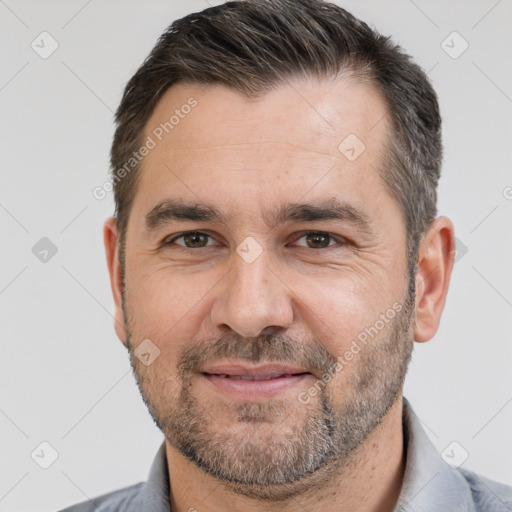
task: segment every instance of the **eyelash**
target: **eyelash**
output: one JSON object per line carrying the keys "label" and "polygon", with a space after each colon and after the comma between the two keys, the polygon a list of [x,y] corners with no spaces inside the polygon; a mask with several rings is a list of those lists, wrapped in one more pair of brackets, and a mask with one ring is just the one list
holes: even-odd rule
{"label": "eyelash", "polygon": [[[303,231],[300,236],[293,241],[296,242],[302,238],[312,234],[329,236],[328,237],[337,244],[333,245],[329,245],[326,247],[316,248],[304,246],[299,246],[305,249],[311,249],[317,251],[321,249],[330,249],[334,248],[338,245],[345,246],[349,244],[349,242],[346,238],[334,235],[324,231],[316,231]],[[176,241],[188,235],[192,234],[205,235],[212,239],[213,239],[212,235],[199,231],[186,231],[168,241],[164,240],[162,246],[178,245],[184,249],[196,250],[199,249],[205,249],[214,245],[208,245],[201,247],[193,248],[195,247],[188,247],[183,244],[175,244]]]}

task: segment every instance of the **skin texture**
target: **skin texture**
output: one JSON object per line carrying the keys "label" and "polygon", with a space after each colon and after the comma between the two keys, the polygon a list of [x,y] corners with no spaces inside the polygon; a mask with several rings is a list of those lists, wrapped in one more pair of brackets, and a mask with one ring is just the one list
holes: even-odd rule
{"label": "skin texture", "polygon": [[[407,308],[408,286],[406,232],[399,206],[386,189],[378,173],[388,129],[385,105],[374,86],[351,81],[294,80],[256,99],[248,99],[222,86],[175,85],[164,94],[147,125],[146,135],[194,96],[198,104],[145,158],[127,229],[124,286],[119,258],[119,241],[114,219],[107,219],[103,233],[116,308],[116,333],[129,350],[137,381],[152,415],[165,434],[173,511],[270,510],[392,510],[399,494],[404,468],[401,390],[412,341],[429,341],[438,328],[453,265],[454,239],[452,222],[442,216],[434,221],[420,244],[414,304]],[[279,360],[302,364],[310,374],[272,399],[260,396],[242,399],[220,392],[197,370],[212,363]],[[288,221],[270,227],[269,216],[285,203],[348,203],[369,221],[365,228],[345,220]],[[326,426],[325,415],[331,420],[330,448],[336,452],[335,461],[323,457],[309,475],[293,473],[291,461],[285,485],[277,485],[279,475],[269,470],[267,485],[257,485],[255,468],[286,467],[286,456],[294,446],[317,453],[328,445],[311,434]],[[222,221],[171,220],[148,230],[146,215],[162,201],[171,199],[214,206],[224,217]],[[373,325],[396,304],[401,311],[361,348],[306,405],[298,399],[299,393],[310,390],[336,358],[344,357],[359,334]],[[350,134],[356,134],[367,148],[352,162],[337,147]],[[132,355],[135,348],[147,338],[161,351],[149,367]],[[187,248],[178,236],[188,230],[212,235],[206,247]],[[252,236],[261,254],[249,264],[236,250]],[[332,234],[325,247],[311,247],[304,230]],[[203,449],[200,462],[185,451],[190,440],[196,440],[196,456]],[[343,425],[354,427],[352,435],[343,434]],[[238,478],[245,473],[254,485]],[[215,448],[218,456],[205,461]]]}

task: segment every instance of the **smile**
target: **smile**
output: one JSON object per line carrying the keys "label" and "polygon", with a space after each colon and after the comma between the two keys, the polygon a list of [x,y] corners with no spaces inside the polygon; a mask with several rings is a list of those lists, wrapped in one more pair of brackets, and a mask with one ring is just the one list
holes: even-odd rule
{"label": "smile", "polygon": [[245,399],[270,398],[283,393],[297,386],[299,382],[311,375],[305,368],[293,367],[280,364],[266,364],[258,366],[252,366],[233,364],[222,364],[205,368],[201,373],[202,377],[217,390],[234,398]]}
{"label": "smile", "polygon": [[[242,375],[218,374],[212,374],[218,377],[224,378],[228,378],[237,380],[241,380],[258,381],[274,379],[283,378],[287,378],[291,377],[295,375],[302,375],[307,374],[306,373],[295,374],[287,373],[275,375],[267,376]],[[211,374],[205,373],[205,375],[213,375]]]}

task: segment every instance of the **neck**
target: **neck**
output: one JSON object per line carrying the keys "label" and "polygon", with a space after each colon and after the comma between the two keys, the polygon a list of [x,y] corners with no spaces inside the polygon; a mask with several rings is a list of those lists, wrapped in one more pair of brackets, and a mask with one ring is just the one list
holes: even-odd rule
{"label": "neck", "polygon": [[223,512],[227,510],[235,512],[289,512],[303,509],[313,512],[329,510],[342,510],[346,512],[393,512],[400,493],[405,467],[405,457],[403,447],[402,416],[402,397],[399,396],[382,422],[352,454],[347,463],[334,474],[327,483],[304,494],[279,502],[265,502],[251,499],[233,492],[199,469],[184,457],[166,440],[166,449],[168,462],[171,494],[170,499],[172,512]]}

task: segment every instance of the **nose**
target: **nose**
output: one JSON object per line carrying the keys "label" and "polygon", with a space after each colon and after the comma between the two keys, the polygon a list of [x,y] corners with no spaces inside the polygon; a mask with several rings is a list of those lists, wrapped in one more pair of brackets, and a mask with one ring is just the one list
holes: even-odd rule
{"label": "nose", "polygon": [[233,254],[233,266],[223,281],[219,283],[218,294],[212,307],[211,318],[214,325],[219,329],[224,331],[228,328],[247,338],[255,337],[288,328],[293,323],[293,313],[292,292],[280,277],[277,268],[270,268],[264,251],[259,258],[249,263],[245,261],[237,254]]}

